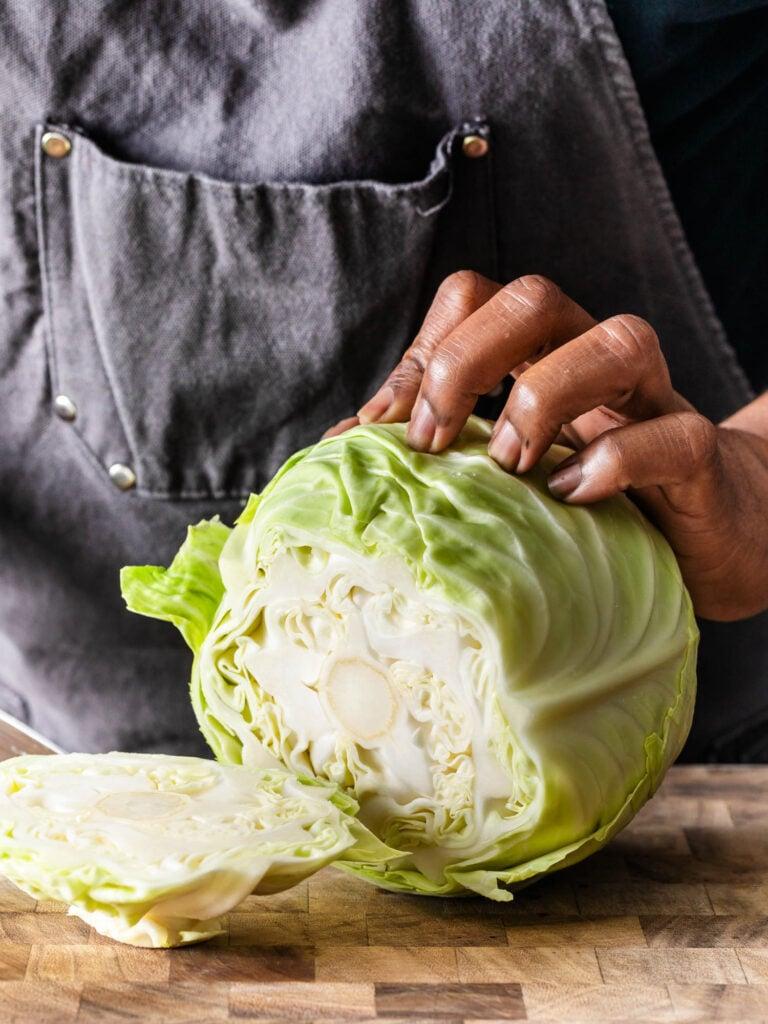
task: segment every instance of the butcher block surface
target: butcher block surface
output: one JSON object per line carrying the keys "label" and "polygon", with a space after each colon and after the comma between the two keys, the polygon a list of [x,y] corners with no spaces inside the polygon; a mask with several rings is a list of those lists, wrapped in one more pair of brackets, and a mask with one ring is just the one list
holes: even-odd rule
{"label": "butcher block surface", "polygon": [[704,1021],[768,1022],[768,767],[704,767],[673,768],[658,795],[606,851],[519,894],[511,905],[479,899],[432,899],[389,894],[330,869],[280,896],[250,897],[229,916],[226,935],[201,946],[171,951],[134,949],[102,938],[58,904],[37,903],[5,882],[0,883],[0,1021],[7,1024],[126,1021],[203,1024],[222,1021],[484,1021]]}

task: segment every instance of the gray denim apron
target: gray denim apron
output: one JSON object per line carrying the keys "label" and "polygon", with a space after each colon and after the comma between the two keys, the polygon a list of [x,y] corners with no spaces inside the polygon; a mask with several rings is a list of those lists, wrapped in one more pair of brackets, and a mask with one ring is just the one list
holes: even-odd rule
{"label": "gray denim apron", "polygon": [[[67,748],[202,751],[185,693],[188,659],[171,630],[123,611],[116,574],[123,563],[168,561],[190,521],[215,514],[231,522],[248,491],[260,487],[284,458],[365,400],[409,340],[440,277],[467,266],[504,281],[532,271],[549,275],[597,317],[628,310],[647,317],[659,331],[677,388],[716,420],[752,397],[695,267],[657,164],[627,65],[602,1],[562,0],[536,4],[428,0],[199,0],[105,4],[97,0],[6,0],[0,15],[0,266],[3,306],[0,322],[0,704]],[[754,729],[752,755],[768,757],[768,630],[764,616],[748,623],[704,627],[699,706],[690,757],[733,756],[746,750],[745,728]],[[469,134],[491,143],[485,156],[466,155],[486,148],[463,145]]]}

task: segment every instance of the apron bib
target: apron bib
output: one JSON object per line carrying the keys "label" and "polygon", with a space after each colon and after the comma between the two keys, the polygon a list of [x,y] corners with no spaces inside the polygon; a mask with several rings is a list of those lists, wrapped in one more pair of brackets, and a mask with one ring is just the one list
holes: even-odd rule
{"label": "apron bib", "polygon": [[[161,626],[127,615],[118,596],[117,571],[124,563],[167,562],[191,520],[216,514],[231,522],[249,491],[260,489],[287,456],[364,402],[410,341],[438,282],[454,269],[471,268],[503,281],[534,271],[549,276],[598,318],[629,311],[646,317],[658,331],[676,387],[708,416],[719,420],[752,397],[695,266],[653,152],[630,74],[603,3],[577,0],[538,4],[317,0],[299,3],[187,0],[182,17],[145,0],[120,9],[91,2],[11,0],[1,49],[6,74],[0,98],[3,138],[0,243],[7,313],[0,322],[0,395],[8,436],[0,454],[0,704],[68,748],[201,751],[184,691],[188,657]],[[767,722],[768,617],[703,629],[699,706],[688,754],[718,757],[748,723]],[[482,137],[481,156],[467,138]]]}

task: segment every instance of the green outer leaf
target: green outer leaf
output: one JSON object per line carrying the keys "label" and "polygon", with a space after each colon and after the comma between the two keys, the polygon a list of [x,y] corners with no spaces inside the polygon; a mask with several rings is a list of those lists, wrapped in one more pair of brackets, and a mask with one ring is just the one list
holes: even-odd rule
{"label": "green outer leaf", "polygon": [[218,559],[231,530],[216,518],[189,527],[185,540],[168,568],[157,566],[128,566],[121,569],[120,580],[122,595],[129,610],[151,617],[171,622],[179,629],[188,645],[194,652],[198,650],[209,630],[223,593],[223,586],[218,568]]}
{"label": "green outer leaf", "polygon": [[224,591],[217,561],[232,530],[216,517],[188,527],[186,538],[169,567],[153,566],[126,566],[120,572],[121,593],[129,610],[150,617],[170,622],[178,628],[194,655],[190,684],[190,691],[193,709],[207,741],[218,759],[225,763],[240,764],[240,744],[216,721],[205,726],[206,710],[200,699],[200,688],[198,678],[198,652],[209,631]]}

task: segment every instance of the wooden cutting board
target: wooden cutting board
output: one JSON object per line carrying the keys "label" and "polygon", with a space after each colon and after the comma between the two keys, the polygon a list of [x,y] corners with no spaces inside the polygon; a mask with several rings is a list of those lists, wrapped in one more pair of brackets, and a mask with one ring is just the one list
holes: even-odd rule
{"label": "wooden cutting board", "polygon": [[527,1019],[554,1022],[653,1021],[768,1021],[768,767],[683,767],[673,769],[659,794],[606,851],[519,894],[510,906],[477,899],[445,900],[391,895],[330,869],[288,892],[271,898],[249,898],[229,916],[227,935],[207,944],[169,952],[135,949],[103,939],[57,905],[36,903],[5,882],[0,888],[0,1022],[11,1024],[126,1021],[149,1022],[291,1021],[490,1022]]}

